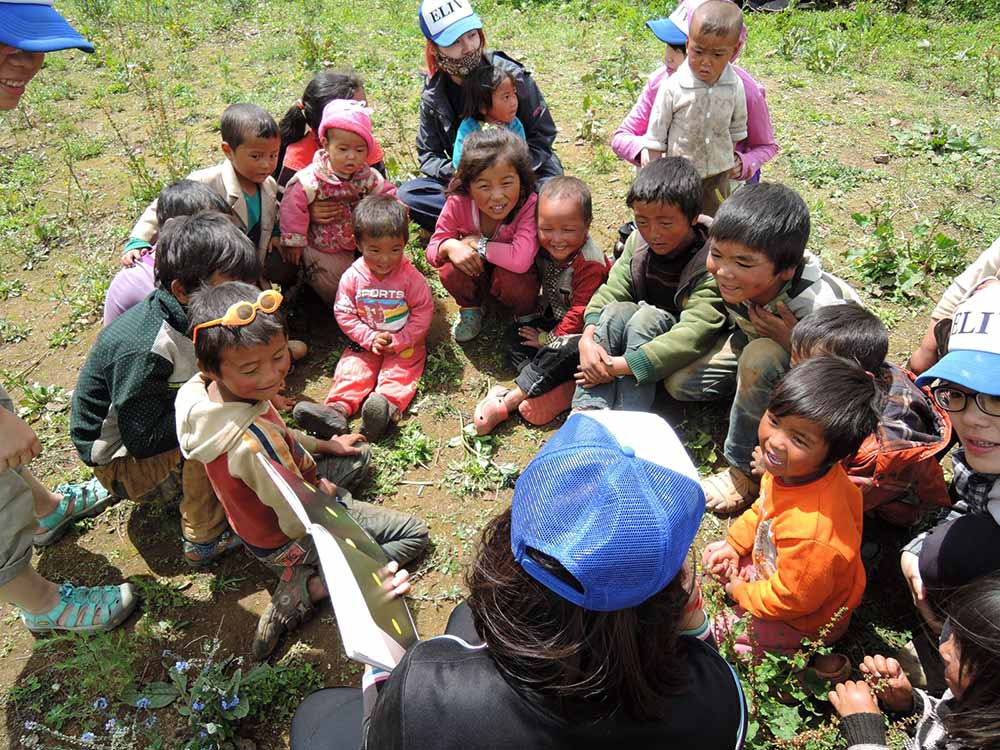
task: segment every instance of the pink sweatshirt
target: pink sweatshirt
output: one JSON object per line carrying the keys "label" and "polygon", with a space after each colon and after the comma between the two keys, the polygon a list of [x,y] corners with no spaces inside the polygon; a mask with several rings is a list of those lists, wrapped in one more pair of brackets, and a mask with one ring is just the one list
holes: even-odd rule
{"label": "pink sweatshirt", "polygon": [[[525,273],[531,269],[538,251],[536,213],[537,196],[532,193],[514,217],[500,226],[487,244],[486,260],[492,264],[515,273]],[[442,242],[471,235],[481,235],[479,210],[471,198],[465,196],[453,195],[448,197],[426,250],[426,258],[433,267],[441,267],[447,261],[439,257],[439,248]]]}
{"label": "pink sweatshirt", "polygon": [[[779,147],[775,142],[773,129],[765,97],[765,89],[740,67],[732,65],[733,69],[742,81],[746,96],[747,118],[747,138],[736,144],[736,151],[740,154],[743,166],[739,181],[746,181],[777,154]],[[611,147],[619,157],[631,163],[638,164],[654,101],[661,84],[669,75],[664,64],[651,74],[633,107],[612,137]]]}
{"label": "pink sweatshirt", "polygon": [[363,258],[357,259],[342,276],[334,309],[335,317],[341,329],[353,341],[369,351],[377,332],[390,332],[398,353],[424,342],[433,316],[434,305],[429,286],[422,274],[404,257],[397,268],[382,280],[370,272]]}

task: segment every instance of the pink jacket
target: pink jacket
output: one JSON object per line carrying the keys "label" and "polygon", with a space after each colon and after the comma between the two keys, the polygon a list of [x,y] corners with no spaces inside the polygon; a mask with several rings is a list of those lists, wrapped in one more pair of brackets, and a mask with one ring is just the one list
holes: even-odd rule
{"label": "pink jacket", "polygon": [[429,286],[422,274],[404,257],[397,268],[385,278],[379,279],[370,272],[363,258],[356,260],[342,276],[334,309],[335,317],[341,329],[353,341],[369,351],[377,332],[391,332],[397,353],[424,343],[433,315],[434,305]]}
{"label": "pink jacket", "polygon": [[[746,181],[777,154],[779,147],[775,142],[773,129],[765,97],[765,89],[740,67],[733,64],[733,69],[742,81],[746,95],[747,117],[747,138],[736,145],[736,150],[741,156],[743,167],[739,180]],[[633,107],[612,137],[611,147],[617,155],[628,162],[638,164],[654,101],[661,84],[668,76],[666,66],[662,65],[651,75]]]}
{"label": "pink jacket", "polygon": [[[531,269],[538,251],[536,213],[537,196],[532,193],[512,220],[502,225],[487,244],[486,260],[492,264],[515,273],[525,273]],[[446,261],[439,257],[439,246],[446,240],[481,234],[479,212],[472,199],[466,196],[454,195],[448,197],[426,250],[426,258],[433,267],[441,267]]]}

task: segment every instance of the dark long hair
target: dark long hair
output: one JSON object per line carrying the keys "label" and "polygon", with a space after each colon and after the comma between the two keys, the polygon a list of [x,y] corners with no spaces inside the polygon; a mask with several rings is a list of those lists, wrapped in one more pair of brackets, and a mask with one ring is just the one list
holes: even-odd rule
{"label": "dark long hair", "polygon": [[363,81],[355,72],[349,71],[322,70],[315,75],[307,85],[301,98],[286,111],[279,124],[281,142],[277,166],[274,174],[275,178],[280,174],[287,147],[303,138],[310,127],[316,133],[322,120],[322,112],[328,102],[335,99],[351,99],[358,90],[363,88]]}
{"label": "dark long hair", "polygon": [[944,606],[958,645],[961,676],[970,675],[971,681],[952,711],[942,719],[949,736],[966,747],[981,750],[997,750],[1000,746],[1000,574],[994,574],[976,580],[958,589],[949,597]]}
{"label": "dark long hair", "polygon": [[461,159],[448,187],[447,194],[469,196],[471,184],[480,173],[492,167],[499,161],[508,160],[519,176],[520,192],[518,201],[503,222],[509,222],[524,205],[528,198],[534,191],[537,179],[532,167],[531,157],[526,142],[505,128],[491,128],[471,133],[464,142]]}
{"label": "dark long hair", "polygon": [[634,608],[610,612],[589,611],[572,604],[535,580],[515,561],[511,548],[511,512],[509,508],[486,525],[475,561],[466,579],[471,593],[468,600],[478,633],[488,645],[490,654],[505,679],[517,689],[537,693],[559,706],[563,715],[569,717],[579,711],[588,716],[606,717],[621,710],[635,720],[664,720],[670,698],[688,686],[687,653],[678,641],[683,610],[688,596],[683,587],[681,573],[659,594]]}

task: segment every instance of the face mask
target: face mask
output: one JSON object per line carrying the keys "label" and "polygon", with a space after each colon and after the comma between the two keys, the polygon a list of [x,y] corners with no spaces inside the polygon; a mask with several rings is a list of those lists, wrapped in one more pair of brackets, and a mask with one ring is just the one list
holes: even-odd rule
{"label": "face mask", "polygon": [[440,69],[449,75],[464,77],[469,75],[474,69],[478,67],[482,59],[482,48],[473,51],[459,58],[454,58],[443,56],[439,50],[436,54],[436,60]]}

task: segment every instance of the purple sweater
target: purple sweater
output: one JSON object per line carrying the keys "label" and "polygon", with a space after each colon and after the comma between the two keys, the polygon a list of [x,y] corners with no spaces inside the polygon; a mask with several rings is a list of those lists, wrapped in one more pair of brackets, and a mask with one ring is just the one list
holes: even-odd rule
{"label": "purple sweater", "polygon": [[[740,154],[743,166],[739,181],[746,181],[777,154],[779,147],[775,142],[773,128],[765,97],[765,89],[740,67],[733,65],[733,69],[743,82],[746,97],[747,113],[747,138],[736,145],[736,151]],[[636,102],[612,137],[611,147],[619,157],[633,164],[638,164],[643,141],[649,124],[650,114],[660,85],[668,76],[666,65],[661,65],[648,79]]]}

